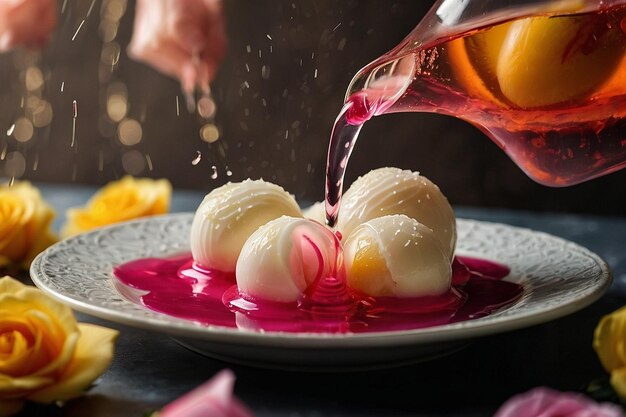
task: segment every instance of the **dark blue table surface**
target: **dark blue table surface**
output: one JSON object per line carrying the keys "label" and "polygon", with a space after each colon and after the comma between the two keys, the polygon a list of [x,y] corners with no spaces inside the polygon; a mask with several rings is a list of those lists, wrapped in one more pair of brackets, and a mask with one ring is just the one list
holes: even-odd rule
{"label": "dark blue table surface", "polygon": [[[626,218],[616,218],[459,207],[455,209],[458,217],[505,223],[550,233],[586,246],[606,260],[614,273],[614,283],[608,293],[592,306],[566,317],[537,326],[478,339],[464,349],[449,356],[421,364],[377,371],[317,373],[279,371],[233,365],[194,354],[163,335],[124,326],[79,314],[79,320],[99,323],[120,330],[115,357],[110,368],[84,398],[70,402],[62,409],[29,408],[24,415],[103,416],[120,417],[141,416],[144,412],[156,409],[206,380],[219,370],[228,366],[237,374],[236,394],[259,416],[490,416],[501,403],[513,394],[538,386],[549,386],[557,389],[583,391],[592,380],[607,378],[591,346],[593,330],[601,317],[626,303]],[[71,206],[83,205],[96,188],[89,187],[41,185],[42,194],[59,213],[55,228],[62,223],[64,210]],[[174,191],[171,212],[194,211],[204,195],[199,191]]]}

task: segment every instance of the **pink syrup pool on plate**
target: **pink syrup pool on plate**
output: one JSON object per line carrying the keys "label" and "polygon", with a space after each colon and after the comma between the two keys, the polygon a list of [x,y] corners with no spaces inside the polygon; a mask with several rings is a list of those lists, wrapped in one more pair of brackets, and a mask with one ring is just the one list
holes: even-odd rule
{"label": "pink syrup pool on plate", "polygon": [[203,268],[195,263],[190,254],[167,258],[150,258],[135,260],[116,267],[114,274],[119,283],[141,291],[140,302],[150,310],[208,325],[268,331],[323,333],[361,333],[416,329],[468,320],[486,316],[518,300],[523,291],[522,285],[502,280],[511,272],[505,265],[486,260],[457,256],[453,261],[452,289],[442,295],[412,298],[372,297],[357,294],[347,288],[344,281],[330,277],[321,278],[311,286],[297,303],[278,303],[252,299],[239,294],[234,275]]}

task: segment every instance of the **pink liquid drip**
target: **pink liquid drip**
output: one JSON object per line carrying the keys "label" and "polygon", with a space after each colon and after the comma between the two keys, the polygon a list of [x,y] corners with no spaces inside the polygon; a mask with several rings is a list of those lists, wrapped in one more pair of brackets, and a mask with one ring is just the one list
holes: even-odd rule
{"label": "pink liquid drip", "polygon": [[[339,215],[340,202],[343,192],[343,182],[348,162],[364,123],[374,116],[384,113],[395,102],[387,97],[388,92],[386,88],[374,89],[364,90],[351,95],[343,107],[334,123],[331,135],[327,157],[326,172],[325,197],[326,222],[329,227],[333,227]],[[397,77],[393,77],[389,83],[396,91],[399,87],[398,83],[402,81]]]}
{"label": "pink liquid drip", "polygon": [[453,288],[448,292],[439,296],[411,298],[375,297],[360,296],[351,292],[343,280],[332,277],[321,277],[297,303],[275,303],[242,296],[237,289],[234,276],[201,268],[192,261],[190,254],[166,259],[152,258],[136,260],[115,268],[114,273],[120,284],[146,292],[138,298],[142,304],[154,311],[208,325],[268,331],[329,333],[357,333],[415,329],[462,321],[485,316],[517,300],[524,290],[521,285],[500,280],[509,274],[508,267],[493,262],[472,258],[456,257],[453,267]]}

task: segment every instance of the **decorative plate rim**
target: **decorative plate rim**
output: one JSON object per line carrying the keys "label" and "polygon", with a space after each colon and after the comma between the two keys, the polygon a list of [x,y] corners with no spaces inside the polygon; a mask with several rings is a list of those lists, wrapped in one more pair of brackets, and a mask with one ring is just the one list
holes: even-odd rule
{"label": "decorative plate rim", "polygon": [[[591,274],[593,282],[583,282],[586,286],[574,293],[563,293],[549,287],[547,296],[554,303],[530,309],[525,306],[536,301],[538,287],[534,278],[527,276],[525,270],[512,271],[513,281],[523,281],[526,288],[521,299],[503,310],[482,318],[421,329],[364,333],[329,334],[258,331],[205,325],[155,312],[125,298],[115,289],[112,267],[120,262],[111,259],[101,265],[90,265],[99,267],[100,278],[90,278],[101,280],[108,278],[107,285],[100,288],[110,299],[119,297],[118,305],[128,310],[118,310],[105,303],[77,295],[49,276],[50,260],[64,251],[78,248],[86,242],[95,245],[92,249],[103,249],[99,245],[102,240],[117,233],[139,228],[174,226],[184,228],[191,225],[193,213],[177,213],[149,217],[105,227],[60,241],[39,254],[31,265],[30,272],[33,282],[45,292],[76,310],[97,317],[129,326],[165,333],[172,336],[203,340],[218,343],[301,348],[360,348],[422,344],[459,341],[534,325],[568,315],[589,305],[601,297],[611,284],[612,276],[607,264],[601,257],[580,245],[544,232],[498,223],[466,219],[457,219],[459,234],[457,252],[501,261],[466,244],[461,238],[469,233],[492,233],[505,232],[521,241],[543,242],[550,250],[566,252],[590,264],[579,273]],[[160,249],[165,247],[162,242],[149,256],[165,256],[180,253],[186,250]],[[63,264],[63,268],[70,274],[77,265]],[[545,253],[538,253],[534,256],[545,257]],[[94,252],[89,252],[94,254],[93,264],[98,260]],[[140,254],[129,260],[147,256]],[[561,297],[560,301],[554,302],[556,295]]]}

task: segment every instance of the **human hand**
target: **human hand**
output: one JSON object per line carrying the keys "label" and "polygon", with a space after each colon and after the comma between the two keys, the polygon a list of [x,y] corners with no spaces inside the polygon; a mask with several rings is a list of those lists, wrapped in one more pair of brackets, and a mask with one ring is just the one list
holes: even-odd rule
{"label": "human hand", "polygon": [[57,19],[57,4],[56,0],[2,0],[0,3],[0,52],[5,52],[16,46],[25,46],[33,48],[40,47],[47,42],[56,25]]}
{"label": "human hand", "polygon": [[128,50],[129,57],[148,64],[165,74],[179,79],[185,92],[192,93],[196,86],[206,92],[225,53],[226,45],[222,4],[221,0],[137,0],[137,4],[133,35]]}

